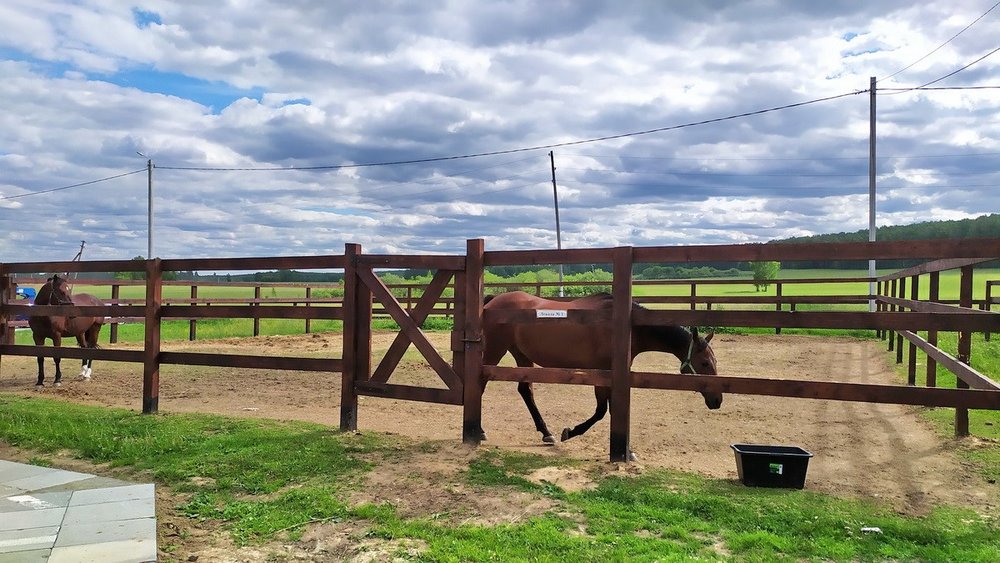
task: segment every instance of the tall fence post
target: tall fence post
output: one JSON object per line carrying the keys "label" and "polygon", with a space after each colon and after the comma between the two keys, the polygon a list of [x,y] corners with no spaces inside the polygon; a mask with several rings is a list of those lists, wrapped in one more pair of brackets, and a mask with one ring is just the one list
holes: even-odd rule
{"label": "tall fence post", "polygon": [[[6,305],[16,299],[14,283],[11,281],[10,276],[5,273],[3,264],[0,264],[0,344],[14,344],[15,331],[8,326],[8,319],[6,315]],[[2,356],[0,356],[0,364],[2,364]]]}
{"label": "tall fence post", "polygon": [[[998,280],[987,280],[985,287],[985,292],[983,308],[987,311],[992,311],[992,289],[995,284],[1000,283]],[[984,332],[984,340],[989,343],[990,340],[990,331],[988,330]]]}
{"label": "tall fence post", "polygon": [[614,250],[613,259],[613,284],[612,339],[613,345],[612,370],[612,382],[610,406],[611,422],[610,447],[610,458],[612,462],[629,460],[630,403],[631,385],[631,336],[632,282],[631,277],[633,256],[631,247],[619,247]]}
{"label": "tall fence post", "polygon": [[161,321],[162,285],[162,269],[161,258],[146,260],[146,292],[144,318],[143,389],[143,397],[142,410],[143,414],[153,414],[158,412],[160,336]]}
{"label": "tall fence post", "polygon": [[[972,309],[973,305],[973,266],[965,266],[961,268],[959,307]],[[972,333],[968,331],[960,331],[958,339],[957,359],[967,365],[971,365],[971,339]],[[955,435],[960,437],[969,436],[969,413],[967,408],[955,408]],[[960,389],[967,389],[971,386],[960,378],[956,378],[956,386]]]}
{"label": "tall fence post", "polygon": [[[195,341],[197,334],[197,319],[189,319],[189,341]],[[192,300],[192,305],[195,305],[195,299],[197,299],[198,293],[198,286],[192,284],[190,291],[190,297]]]}
{"label": "tall fence post", "polygon": [[254,306],[255,316],[253,319],[253,336],[256,337],[260,335],[260,318],[259,314],[261,305],[260,301],[262,297],[261,286],[257,285],[254,289]]}
{"label": "tall fence post", "polygon": [[[901,333],[896,332],[894,338],[896,342],[896,364],[902,364],[903,348],[903,338]],[[896,297],[900,299],[904,299],[906,294],[906,278],[899,278],[898,291]],[[904,307],[900,306],[899,309],[902,313]]]}
{"label": "tall fence post", "polygon": [[[940,272],[935,271],[930,274],[929,282],[928,299],[932,303],[940,300]],[[937,363],[935,359],[928,354],[926,357],[926,381],[925,383],[927,387],[936,387],[936,379]],[[928,337],[927,340],[931,346],[937,347],[938,343],[938,331],[932,329],[927,332]]]}
{"label": "tall fence post", "polygon": [[361,360],[358,356],[359,347],[357,342],[360,324],[364,323],[358,302],[359,286],[359,278],[357,274],[357,263],[361,248],[360,244],[347,243],[345,247],[345,263],[343,313],[343,332],[342,355],[343,363],[341,401],[340,428],[345,431],[357,429],[358,396],[355,388]]}
{"label": "tall fence post", "polygon": [[[894,332],[886,328],[886,335],[888,343],[887,351],[894,351],[895,339]],[[896,296],[898,282],[897,278],[890,281],[888,296],[892,297]],[[894,312],[897,310],[897,306],[891,303],[888,307],[888,312]]]}
{"label": "tall fence post", "polygon": [[[308,308],[311,306],[310,300],[312,295],[311,289],[308,285],[305,289],[305,299],[306,297],[305,307]],[[311,318],[305,318],[305,324],[304,329],[306,334],[309,334],[311,331]]]}
{"label": "tall fence post", "polygon": [[[780,312],[782,309],[782,304],[781,300],[782,294],[782,282],[776,282],[776,301],[775,310]],[[775,332],[777,335],[781,335],[781,326],[775,328]]]}
{"label": "tall fence post", "polygon": [[[112,345],[118,342],[119,323],[114,320],[111,323],[109,341]],[[120,284],[112,284],[111,291],[111,301],[117,304],[120,297]]]}
{"label": "tall fence post", "polygon": [[[465,271],[463,276],[456,277],[456,300],[458,296],[458,278],[464,278],[464,288],[462,292],[464,296],[464,334],[462,334],[463,362],[463,443],[475,445],[479,444],[482,436],[482,403],[483,383],[482,379],[483,353],[482,329],[483,319],[484,239],[469,239],[467,243]],[[458,324],[458,313],[454,321]]]}
{"label": "tall fence post", "polygon": [[[907,384],[912,386],[916,384],[916,372],[917,348],[915,343],[910,342],[908,348],[907,379]],[[919,275],[915,275],[911,277],[910,297],[912,301],[919,301]]]}

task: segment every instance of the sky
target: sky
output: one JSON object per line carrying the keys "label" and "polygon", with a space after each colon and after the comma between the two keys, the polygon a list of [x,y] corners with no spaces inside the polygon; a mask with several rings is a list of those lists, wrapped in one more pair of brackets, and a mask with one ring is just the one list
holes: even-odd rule
{"label": "sky", "polygon": [[1000,41],[1000,8],[995,0],[747,1],[502,1],[340,2],[323,0],[146,2],[5,0],[0,10],[0,262],[70,260],[85,239],[84,260],[113,260],[150,255],[148,160],[152,162],[153,257],[184,258],[342,254],[346,243],[360,243],[365,253],[462,254],[469,238],[484,238],[487,250],[556,248],[556,197],[562,248],[745,243],[869,228],[869,77],[876,77],[877,226],[970,218],[1000,211]]}

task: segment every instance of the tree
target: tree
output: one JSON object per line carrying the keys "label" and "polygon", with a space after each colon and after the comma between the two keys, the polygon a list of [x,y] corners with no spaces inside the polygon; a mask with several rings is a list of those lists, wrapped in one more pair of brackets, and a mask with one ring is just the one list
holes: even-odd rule
{"label": "tree", "polygon": [[749,265],[753,275],[753,282],[757,291],[767,291],[771,281],[775,280],[780,270],[780,262],[774,261],[767,261],[763,262],[750,262]]}

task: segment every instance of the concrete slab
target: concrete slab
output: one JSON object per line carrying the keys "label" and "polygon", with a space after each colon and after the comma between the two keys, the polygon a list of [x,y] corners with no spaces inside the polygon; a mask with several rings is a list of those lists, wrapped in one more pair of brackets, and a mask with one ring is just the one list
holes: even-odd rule
{"label": "concrete slab", "polygon": [[0,460],[0,562],[57,562],[61,561],[144,562],[156,560],[155,487],[151,484],[139,484],[75,472],[23,464]]}

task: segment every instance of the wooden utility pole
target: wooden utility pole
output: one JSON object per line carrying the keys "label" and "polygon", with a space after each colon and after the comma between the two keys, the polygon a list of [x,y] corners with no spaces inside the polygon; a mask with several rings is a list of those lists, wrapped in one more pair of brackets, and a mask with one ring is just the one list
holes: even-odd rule
{"label": "wooden utility pole", "polygon": [[[554,151],[549,152],[551,168],[551,174],[553,190],[556,227],[557,243],[557,249],[562,250],[561,241],[561,232],[557,188],[554,159]],[[563,265],[559,263],[559,280],[560,284],[559,289],[559,293],[560,297],[564,296],[563,279]]]}

